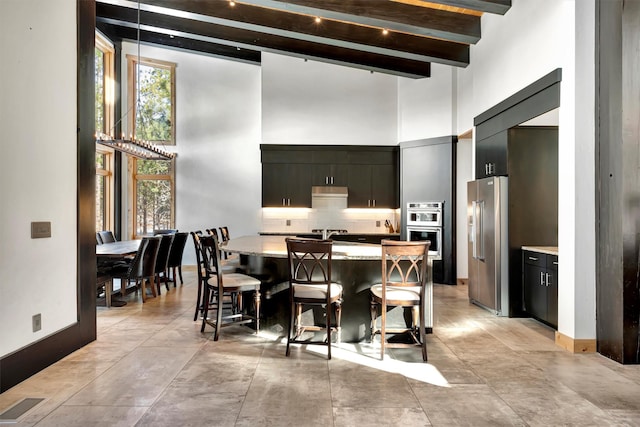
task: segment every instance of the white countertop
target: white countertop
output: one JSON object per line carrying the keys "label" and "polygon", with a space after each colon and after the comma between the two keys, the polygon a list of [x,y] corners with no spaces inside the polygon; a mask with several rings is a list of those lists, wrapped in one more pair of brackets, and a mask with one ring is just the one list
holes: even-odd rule
{"label": "white countertop", "polygon": [[522,246],[522,250],[526,250],[536,252],[548,254],[553,255],[558,255],[558,247],[556,246]]}
{"label": "white countertop", "polygon": [[[286,258],[287,254],[285,236],[261,235],[245,236],[233,238],[224,244],[221,244],[221,249],[227,252],[243,254],[243,255],[264,256],[279,258]],[[381,246],[374,244],[343,242],[335,241],[333,245],[332,258],[335,260],[381,260]]]}

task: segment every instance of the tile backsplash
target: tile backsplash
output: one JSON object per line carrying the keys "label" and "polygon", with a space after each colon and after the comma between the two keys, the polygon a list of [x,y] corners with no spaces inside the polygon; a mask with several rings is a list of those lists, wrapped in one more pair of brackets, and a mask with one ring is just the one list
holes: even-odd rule
{"label": "tile backsplash", "polygon": [[262,232],[285,232],[298,233],[309,232],[314,229],[345,229],[351,233],[385,233],[389,231],[385,225],[386,219],[392,224],[397,233],[400,220],[400,209],[322,209],[300,208],[262,208]]}

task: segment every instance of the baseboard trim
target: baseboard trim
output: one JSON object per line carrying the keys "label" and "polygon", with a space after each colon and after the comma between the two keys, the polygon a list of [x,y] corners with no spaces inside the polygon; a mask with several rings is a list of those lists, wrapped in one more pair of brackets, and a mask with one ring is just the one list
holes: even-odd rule
{"label": "baseboard trim", "polygon": [[463,286],[468,285],[468,278],[457,278],[456,284],[460,286]]}
{"label": "baseboard trim", "polygon": [[597,350],[597,343],[596,339],[575,339],[567,336],[557,331],[555,333],[555,344],[564,349],[570,352],[575,353],[595,353]]}

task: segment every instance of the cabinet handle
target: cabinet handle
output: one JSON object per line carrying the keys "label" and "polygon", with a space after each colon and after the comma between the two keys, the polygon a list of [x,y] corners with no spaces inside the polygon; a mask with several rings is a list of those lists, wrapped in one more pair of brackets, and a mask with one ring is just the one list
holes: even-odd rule
{"label": "cabinet handle", "polygon": [[371,207],[371,201],[372,200],[368,199],[368,207]]}
{"label": "cabinet handle", "polygon": [[287,206],[290,206],[290,199],[287,199]]}
{"label": "cabinet handle", "polygon": [[528,259],[534,261],[538,261],[538,258],[529,256]]}
{"label": "cabinet handle", "polygon": [[549,273],[545,273],[545,277],[546,285],[547,287],[551,285],[550,277],[551,277]]}
{"label": "cabinet handle", "polygon": [[544,277],[545,273],[544,272],[540,272],[540,285],[542,286],[546,286],[545,283],[545,275]]}
{"label": "cabinet handle", "polygon": [[285,199],[286,198],[282,198],[282,206],[286,206]]}
{"label": "cabinet handle", "polygon": [[334,182],[334,178],[335,177],[331,176],[331,183],[333,186]]}
{"label": "cabinet handle", "polygon": [[374,198],[372,202],[373,202],[373,207],[376,207],[376,201]]}
{"label": "cabinet handle", "polygon": [[329,180],[328,176],[325,176],[325,184],[326,186],[329,182]]}
{"label": "cabinet handle", "polygon": [[553,261],[553,265],[558,265],[558,261]]}
{"label": "cabinet handle", "polygon": [[485,163],[485,175],[489,175],[488,167],[488,163]]}

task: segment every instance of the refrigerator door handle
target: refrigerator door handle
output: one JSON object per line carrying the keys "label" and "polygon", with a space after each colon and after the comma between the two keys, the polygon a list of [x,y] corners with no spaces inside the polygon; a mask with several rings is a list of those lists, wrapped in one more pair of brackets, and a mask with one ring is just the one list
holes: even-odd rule
{"label": "refrigerator door handle", "polygon": [[475,223],[475,235],[474,240],[475,258],[483,261],[485,260],[484,247],[484,240],[483,236],[484,232],[484,200],[480,201],[476,201],[475,217],[474,221]]}
{"label": "refrigerator door handle", "polygon": [[479,200],[481,201],[477,204],[481,207],[478,210],[478,228],[477,226],[479,240],[478,241],[479,245],[478,258],[479,260],[484,261],[484,211],[485,207],[484,204],[484,200]]}
{"label": "refrigerator door handle", "polygon": [[471,205],[471,215],[469,227],[469,238],[472,245],[472,257],[477,260],[477,241],[476,226],[477,228],[476,220],[477,202],[472,200]]}

